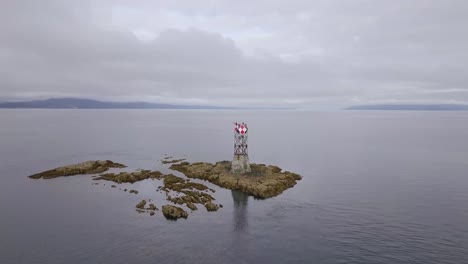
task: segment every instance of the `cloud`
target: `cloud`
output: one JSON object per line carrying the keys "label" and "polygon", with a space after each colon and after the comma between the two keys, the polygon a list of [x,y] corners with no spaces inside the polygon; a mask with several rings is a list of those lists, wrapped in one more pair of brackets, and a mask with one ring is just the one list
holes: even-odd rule
{"label": "cloud", "polygon": [[136,4],[125,1],[49,1],[5,0],[0,5],[0,98],[13,99],[26,99],[73,96],[112,100],[139,100],[169,103],[182,103],[240,105],[289,105],[306,108],[338,108],[353,104],[381,102],[468,102],[468,55],[465,51],[468,41],[465,26],[468,20],[464,13],[468,6],[465,1],[406,1],[400,0],[388,2],[360,0],[328,1],[238,1],[158,1],[140,1]]}

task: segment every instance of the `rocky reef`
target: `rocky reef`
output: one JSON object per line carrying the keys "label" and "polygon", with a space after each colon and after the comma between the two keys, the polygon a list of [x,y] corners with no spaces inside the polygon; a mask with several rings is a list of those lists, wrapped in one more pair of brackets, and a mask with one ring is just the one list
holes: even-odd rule
{"label": "rocky reef", "polygon": [[[166,200],[173,204],[162,206],[163,215],[168,219],[175,220],[188,217],[188,213],[183,208],[175,205],[184,206],[193,211],[198,210],[200,206],[205,207],[208,212],[216,211],[224,206],[215,203],[215,198],[210,194],[216,191],[201,183],[194,182],[189,178],[205,180],[224,188],[241,191],[259,198],[267,198],[279,195],[285,190],[292,187],[301,179],[300,175],[286,171],[276,166],[260,164],[250,164],[250,172],[243,174],[234,174],[231,170],[231,161],[218,162],[214,164],[202,162],[191,163],[187,162],[181,162],[185,159],[168,160],[173,157],[169,157],[163,163],[172,165],[168,168],[182,173],[188,178],[184,178],[171,174],[164,174],[160,171],[142,170],[131,172],[103,173],[112,168],[125,168],[125,165],[108,160],[100,161],[89,161],[57,168],[28,176],[33,179],[50,179],[58,177],[85,174],[100,174],[92,180],[110,181],[119,184],[132,183],[148,179],[162,180],[162,185],[155,191],[165,192]],[[138,212],[153,215],[158,209],[152,202],[147,206],[147,200],[142,200],[135,207]],[[122,189],[126,192],[138,195],[139,191]],[[111,188],[117,188],[117,185],[110,185]]]}
{"label": "rocky reef", "polygon": [[122,168],[126,167],[125,165],[113,162],[109,160],[99,161],[88,161],[72,165],[65,166],[56,168],[51,170],[44,171],[36,174],[30,175],[29,178],[36,179],[48,179],[65,176],[70,176],[84,174],[93,174],[102,173],[112,168]]}
{"label": "rocky reef", "polygon": [[241,191],[259,198],[267,198],[276,196],[280,194],[285,190],[292,187],[302,178],[300,175],[287,171],[282,172],[282,169],[276,166],[260,164],[251,164],[251,172],[241,175],[231,173],[231,162],[227,161],[222,161],[214,164],[203,162],[199,162],[193,163],[183,162],[179,164],[171,164],[170,169],[178,171],[191,178],[203,179],[224,188]]}
{"label": "rocky reef", "polygon": [[[209,190],[209,188],[203,184],[191,182],[189,179],[184,179],[171,174],[164,176],[164,185],[161,189],[166,192],[167,200],[180,205],[184,204],[193,211],[199,208],[194,204],[201,204],[205,206],[208,211],[216,211],[219,207],[212,202],[216,199],[205,191]],[[173,197],[168,194],[171,191],[178,193],[179,197]]]}

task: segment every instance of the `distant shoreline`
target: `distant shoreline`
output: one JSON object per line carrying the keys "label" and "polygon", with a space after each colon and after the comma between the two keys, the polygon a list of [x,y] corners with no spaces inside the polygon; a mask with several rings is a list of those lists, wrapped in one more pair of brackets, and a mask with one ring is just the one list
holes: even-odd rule
{"label": "distant shoreline", "polygon": [[342,110],[350,110],[365,111],[371,110],[394,111],[468,111],[468,105],[458,104],[381,104],[377,105],[363,105],[351,106]]}
{"label": "distant shoreline", "polygon": [[13,102],[0,102],[0,109],[81,109],[100,110],[111,109],[140,110],[144,109],[159,110],[296,110],[295,108],[271,107],[237,107],[217,106],[195,105],[178,105],[142,102],[113,102],[99,101],[90,99],[72,98],[51,98],[53,99]]}

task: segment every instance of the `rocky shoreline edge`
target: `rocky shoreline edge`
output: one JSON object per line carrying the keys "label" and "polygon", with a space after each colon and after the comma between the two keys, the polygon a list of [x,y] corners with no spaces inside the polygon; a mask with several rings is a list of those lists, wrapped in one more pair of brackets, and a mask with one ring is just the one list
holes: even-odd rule
{"label": "rocky shoreline edge", "polygon": [[[223,205],[214,203],[215,199],[210,193],[216,192],[202,183],[191,182],[189,178],[204,180],[227,189],[238,190],[258,198],[268,198],[276,196],[295,185],[302,177],[295,173],[284,171],[277,166],[260,164],[251,164],[252,172],[244,175],[237,175],[230,172],[231,163],[227,161],[217,162],[213,164],[204,162],[188,163],[182,159],[173,161],[181,163],[167,162],[162,164],[171,164],[170,169],[184,174],[188,179],[184,179],[173,174],[164,174],[159,171],[145,170],[140,170],[132,172],[104,173],[113,168],[121,169],[127,166],[108,160],[102,160],[88,161],[76,164],[64,166],[27,176],[32,179],[50,179],[77,175],[92,174],[98,174],[92,179],[98,181],[110,181],[117,184],[132,183],[148,179],[161,180],[163,184],[157,188],[157,191],[164,192],[166,196],[166,201],[173,203],[162,206],[162,213],[167,219],[174,220],[188,217],[187,211],[177,205],[184,206],[193,211],[198,210],[197,204],[205,207],[207,211],[216,211]],[[147,212],[153,216],[158,209],[152,202],[146,208],[147,200],[143,200],[135,206],[138,212]],[[135,194],[139,193],[135,190],[129,190]],[[112,185],[113,189],[118,186]]]}

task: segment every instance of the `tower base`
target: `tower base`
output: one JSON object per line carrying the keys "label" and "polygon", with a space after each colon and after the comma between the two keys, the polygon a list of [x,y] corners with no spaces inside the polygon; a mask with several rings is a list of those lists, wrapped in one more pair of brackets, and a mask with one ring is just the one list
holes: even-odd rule
{"label": "tower base", "polygon": [[251,170],[248,155],[234,155],[231,166],[231,173],[236,174],[244,174],[252,171]]}

